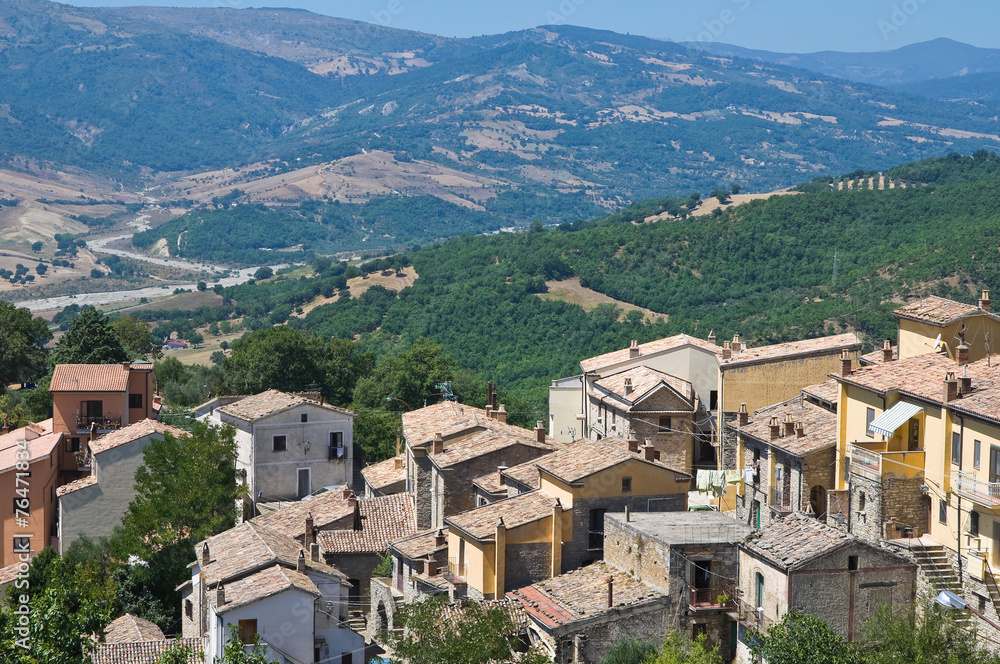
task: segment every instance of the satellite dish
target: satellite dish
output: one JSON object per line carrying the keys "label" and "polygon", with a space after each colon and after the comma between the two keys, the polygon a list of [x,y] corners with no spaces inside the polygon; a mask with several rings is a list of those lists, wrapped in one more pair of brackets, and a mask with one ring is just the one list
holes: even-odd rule
{"label": "satellite dish", "polygon": [[941,348],[941,343],[942,335],[939,333],[937,336],[933,346],[933,351],[937,351]]}

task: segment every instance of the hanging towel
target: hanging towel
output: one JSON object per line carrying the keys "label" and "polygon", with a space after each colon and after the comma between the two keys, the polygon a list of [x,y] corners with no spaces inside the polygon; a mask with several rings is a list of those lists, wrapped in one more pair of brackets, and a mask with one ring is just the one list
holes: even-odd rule
{"label": "hanging towel", "polygon": [[716,470],[717,471],[710,471],[711,475],[710,480],[710,486],[715,497],[719,497],[725,494],[725,472]]}
{"label": "hanging towel", "polygon": [[743,480],[745,484],[752,484],[754,479],[754,472],[755,472],[753,468],[747,468],[743,470]]}
{"label": "hanging towel", "polygon": [[742,480],[742,476],[739,470],[725,470],[725,478],[726,484],[731,485],[735,485],[739,484]]}
{"label": "hanging towel", "polygon": [[698,492],[708,492],[710,489],[710,471],[699,469],[697,475],[696,484]]}

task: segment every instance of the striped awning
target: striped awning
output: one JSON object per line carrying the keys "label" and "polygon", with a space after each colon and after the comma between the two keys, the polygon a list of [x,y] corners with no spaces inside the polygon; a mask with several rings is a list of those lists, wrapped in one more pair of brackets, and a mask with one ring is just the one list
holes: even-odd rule
{"label": "striped awning", "polygon": [[898,402],[871,422],[868,427],[868,432],[882,435],[888,437],[892,437],[897,429],[905,423],[912,417],[924,409],[920,406],[905,402]]}

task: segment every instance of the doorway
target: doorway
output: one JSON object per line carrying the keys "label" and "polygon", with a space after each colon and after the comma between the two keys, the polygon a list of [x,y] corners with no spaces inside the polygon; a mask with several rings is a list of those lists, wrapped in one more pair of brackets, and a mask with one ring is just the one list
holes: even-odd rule
{"label": "doorway", "polygon": [[311,494],[311,470],[308,468],[301,468],[297,470],[297,494],[298,498],[303,498]]}

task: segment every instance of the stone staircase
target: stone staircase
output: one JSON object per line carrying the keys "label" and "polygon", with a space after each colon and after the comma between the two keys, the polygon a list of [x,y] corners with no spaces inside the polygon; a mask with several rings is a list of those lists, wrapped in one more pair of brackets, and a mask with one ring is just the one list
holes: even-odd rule
{"label": "stone staircase", "polygon": [[[910,552],[918,565],[929,586],[937,593],[946,590],[963,597],[962,588],[958,576],[943,546],[935,543],[915,540],[916,544],[910,547]],[[955,622],[960,625],[971,629],[973,625],[973,617],[971,612],[967,610],[956,610],[954,614]]]}
{"label": "stone staircase", "polygon": [[350,610],[349,613],[347,623],[348,628],[360,634],[364,634],[367,629],[367,616],[363,610],[357,609],[359,610]]}

